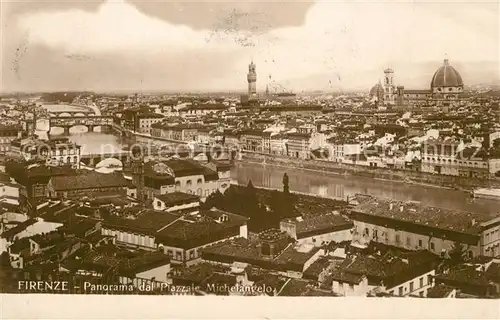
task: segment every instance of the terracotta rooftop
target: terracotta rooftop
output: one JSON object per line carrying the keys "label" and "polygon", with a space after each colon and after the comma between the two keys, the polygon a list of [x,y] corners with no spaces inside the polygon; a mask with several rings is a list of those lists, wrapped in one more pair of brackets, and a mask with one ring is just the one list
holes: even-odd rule
{"label": "terracotta rooftop", "polygon": [[330,214],[314,215],[308,216],[301,221],[295,221],[297,235],[300,239],[299,234],[303,234],[305,235],[319,231],[327,229],[335,229],[339,228],[339,230],[345,229],[349,229],[353,226],[353,222],[344,217],[339,214],[329,213]]}
{"label": "terracotta rooftop", "polygon": [[260,247],[256,244],[252,243],[248,240],[243,238],[237,238],[235,239],[227,240],[217,244],[202,249],[203,254],[214,255],[223,259],[254,264],[261,262],[266,263],[266,266],[275,269],[281,269],[283,268],[292,270],[293,266],[303,266],[320,248],[313,248],[307,252],[299,252],[293,245],[289,245],[281,254],[273,258],[261,256],[260,252]]}
{"label": "terracotta rooftop", "polygon": [[438,275],[435,277],[446,284],[469,284],[479,286],[488,286],[490,283],[487,276],[485,272],[483,272],[476,270],[476,267],[463,265],[451,269],[444,273]]}
{"label": "terracotta rooftop", "polygon": [[51,178],[52,187],[57,191],[102,188],[117,187],[131,187],[131,184],[129,180],[125,179],[121,173],[116,173],[106,174],[93,171],[89,171],[81,174],[70,176],[56,176]]}
{"label": "terracotta rooftop", "polygon": [[220,272],[224,273],[229,271],[231,269],[228,267],[220,266],[204,262],[185,268],[181,268],[172,270],[172,277],[175,283],[176,280],[183,280],[192,282],[196,283],[200,283],[206,279],[211,275],[216,272]]}
{"label": "terracotta rooftop", "polygon": [[438,284],[428,290],[427,297],[430,298],[444,298],[454,290],[454,288],[450,286],[448,286],[444,284]]}
{"label": "terracotta rooftop", "polygon": [[145,232],[149,234],[154,234],[158,230],[163,227],[171,223],[180,217],[163,211],[147,210],[143,210],[137,214],[137,218],[133,219],[115,217],[111,217],[105,220],[103,224],[111,228],[116,228],[122,230],[140,231]]}
{"label": "terracotta rooftop", "polygon": [[306,292],[313,286],[313,283],[309,281],[301,279],[290,279],[290,281],[286,282],[282,288],[277,290],[281,290],[280,291],[278,295],[281,296],[301,296]]}
{"label": "terracotta rooftop", "polygon": [[169,263],[171,258],[159,251],[142,253],[130,258],[119,256],[114,256],[109,254],[92,251],[83,260],[81,264],[89,268],[96,267],[101,270],[106,270],[109,268],[116,268],[120,273],[136,275],[135,274],[159,267]]}
{"label": "terracotta rooftop", "polygon": [[[168,245],[184,247],[192,247],[196,243],[205,244],[224,239],[227,236],[235,236],[239,235],[239,227],[246,223],[247,218],[218,210],[213,209],[196,212],[191,215],[186,215],[167,226],[156,233],[158,240]],[[227,219],[223,220],[222,215]]]}
{"label": "terracotta rooftop", "polygon": [[357,195],[356,200],[360,203],[352,211],[397,220],[407,221],[416,224],[459,232],[476,234],[480,232],[481,228],[480,223],[489,221],[495,218],[500,217],[500,213],[491,213],[490,215],[436,207],[428,206],[415,202],[396,201],[388,199],[377,198],[366,195]]}
{"label": "terracotta rooftop", "polygon": [[332,272],[328,277],[328,281],[336,281],[342,283],[356,284],[356,285],[360,283],[364,276],[365,275],[359,274],[355,274],[347,272],[342,271],[342,270],[337,269],[332,271]]}
{"label": "terracotta rooftop", "polygon": [[171,192],[173,193],[169,193],[160,195],[156,195],[155,197],[165,203],[166,206],[170,206],[183,204],[195,202],[200,200],[200,197],[192,194],[189,194],[181,192]]}

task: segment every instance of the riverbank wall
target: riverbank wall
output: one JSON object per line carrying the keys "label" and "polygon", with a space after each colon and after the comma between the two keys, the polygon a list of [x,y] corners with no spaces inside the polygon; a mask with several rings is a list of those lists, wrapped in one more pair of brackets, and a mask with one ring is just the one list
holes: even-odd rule
{"label": "riverbank wall", "polygon": [[[251,162],[261,164],[267,164],[294,168],[347,176],[351,175],[379,180],[383,180],[428,186],[455,189],[466,191],[471,191],[476,188],[500,188],[500,178],[480,179],[469,177],[450,176],[433,174],[407,170],[403,170],[380,168],[370,168],[357,165],[346,164],[322,160],[306,160],[268,154],[245,151],[240,151],[241,153],[236,162]],[[153,142],[168,143],[178,145],[187,143],[185,142],[129,132],[133,135],[137,143],[144,143]]]}
{"label": "riverbank wall", "polygon": [[450,176],[429,174],[415,171],[378,168],[371,168],[320,160],[305,160],[258,153],[244,152],[241,157],[237,162],[249,162],[281,166],[300,169],[339,175],[365,177],[379,180],[383,180],[414,184],[431,186],[471,191],[475,188],[481,187],[490,188],[500,188],[500,179],[491,178],[493,179],[484,180],[475,178]]}

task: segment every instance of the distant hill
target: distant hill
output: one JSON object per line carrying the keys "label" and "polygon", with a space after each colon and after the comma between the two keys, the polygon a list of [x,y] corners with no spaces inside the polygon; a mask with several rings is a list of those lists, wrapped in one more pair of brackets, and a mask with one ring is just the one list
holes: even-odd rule
{"label": "distant hill", "polygon": [[[319,90],[330,92],[346,92],[355,90],[367,91],[376,83],[383,78],[383,67],[379,68],[368,68],[359,73],[349,72],[327,72],[301,77],[290,79],[281,83],[287,90],[298,92]],[[397,62],[390,66],[395,70],[394,79],[396,85],[402,85],[406,88],[413,89],[424,89],[429,87],[434,72],[442,65],[442,61],[435,62],[427,62],[415,64],[410,66],[401,64]],[[463,63],[450,61],[451,64],[461,75],[465,85],[470,86],[480,85],[484,87],[500,85],[499,72],[491,67],[497,65],[492,62],[485,62]]]}
{"label": "distant hill", "polygon": [[9,99],[23,99],[21,100],[28,99],[32,99],[37,98],[41,96],[41,93],[19,93],[15,92],[17,93],[8,93],[0,94],[0,98]]}
{"label": "distant hill", "polygon": [[69,103],[73,101],[77,96],[86,95],[93,95],[93,93],[91,92],[87,92],[83,91],[85,92],[57,92],[43,93],[42,96],[42,100],[45,102],[58,102]]}

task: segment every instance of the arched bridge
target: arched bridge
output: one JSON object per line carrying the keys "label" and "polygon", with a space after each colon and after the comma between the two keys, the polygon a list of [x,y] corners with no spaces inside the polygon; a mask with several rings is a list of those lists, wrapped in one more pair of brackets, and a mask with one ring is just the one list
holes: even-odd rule
{"label": "arched bridge", "polygon": [[86,126],[89,132],[93,132],[95,126],[109,126],[109,127],[113,126],[113,116],[98,116],[92,115],[94,116],[85,116],[63,117],[51,117],[49,123],[50,121],[50,127],[60,127],[64,129],[65,134],[69,134],[70,128],[76,126]]}
{"label": "arched bridge", "polygon": [[91,110],[69,110],[67,111],[52,111],[48,112],[48,113],[51,118],[68,117],[79,116],[77,117],[84,116],[90,116],[95,115],[95,112]]}
{"label": "arched bridge", "polygon": [[[167,159],[176,156],[180,158],[188,158],[195,159],[200,157],[207,160],[214,159],[228,159],[235,160],[237,155],[235,151],[231,151],[227,148],[209,148],[205,149],[199,148],[189,150],[187,148],[184,150],[160,150],[146,151],[144,155],[144,161]],[[116,152],[113,152],[97,154],[82,154],[79,161],[87,166],[93,167],[99,164],[101,161],[112,158],[121,161],[123,167],[128,167],[133,160],[137,160],[130,151],[120,151]]]}

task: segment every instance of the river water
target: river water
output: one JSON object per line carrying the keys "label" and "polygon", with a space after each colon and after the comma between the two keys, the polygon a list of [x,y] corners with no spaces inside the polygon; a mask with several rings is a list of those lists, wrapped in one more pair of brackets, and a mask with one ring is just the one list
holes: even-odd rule
{"label": "river water", "polygon": [[288,173],[290,190],[294,191],[344,199],[357,193],[369,194],[374,196],[406,201],[416,201],[433,206],[486,213],[496,212],[500,211],[500,202],[482,199],[473,199],[465,192],[429,186],[412,185],[399,182],[376,180],[370,178],[329,174],[293,168],[283,167],[266,164],[250,163],[237,163],[231,173],[232,178],[241,184],[247,184],[250,179],[254,186],[282,189],[282,181],[284,173]]}
{"label": "river water", "polygon": [[[81,154],[92,154],[118,152],[122,150],[127,144],[127,142],[117,136],[110,134],[101,133],[101,129],[99,126],[94,128],[94,132],[87,132],[87,128],[84,126],[75,126],[70,129],[69,139],[81,146]],[[54,105],[48,104],[41,106],[49,112],[61,112],[70,111],[74,112],[83,111],[87,112],[92,109],[97,114],[101,114],[97,107],[90,106],[92,107],[77,106],[61,104]],[[56,127],[50,129],[49,120],[47,119],[39,119],[37,122],[37,134],[41,137],[46,137],[48,132],[52,136],[63,137],[64,129]]]}
{"label": "river water", "polygon": [[[344,199],[357,193],[369,194],[374,196],[406,201],[418,201],[429,205],[460,210],[488,213],[500,211],[500,202],[481,199],[473,199],[465,192],[434,187],[407,184],[399,182],[376,180],[364,177],[344,176],[265,164],[251,163],[236,163],[231,172],[231,178],[241,184],[247,184],[249,180],[257,187],[277,188],[281,189],[283,174],[288,173],[290,189],[294,191]],[[127,146],[128,142],[119,137],[99,132],[87,133],[84,127],[75,127],[70,130],[69,139],[82,146],[82,154],[118,151]]]}

